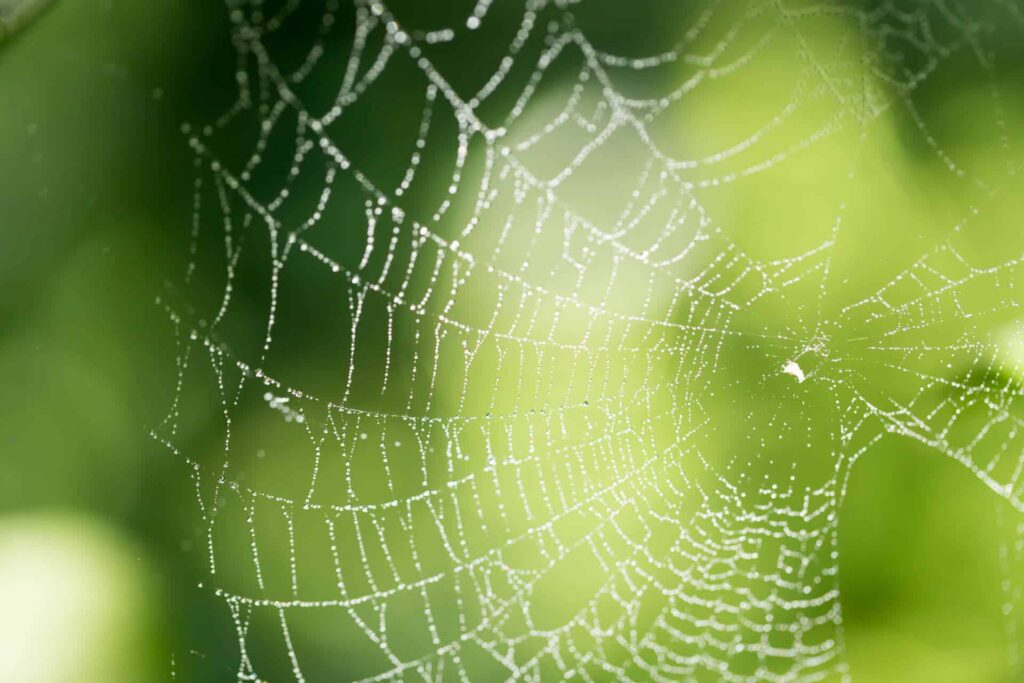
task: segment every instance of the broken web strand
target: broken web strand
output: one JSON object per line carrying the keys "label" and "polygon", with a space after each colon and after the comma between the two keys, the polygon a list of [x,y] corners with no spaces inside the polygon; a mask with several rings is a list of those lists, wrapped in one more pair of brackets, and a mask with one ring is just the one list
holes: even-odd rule
{"label": "broken web strand", "polygon": [[[337,148],[325,134],[323,123],[302,110],[301,106],[286,85],[289,79],[279,74],[269,57],[260,47],[257,41],[247,42],[243,51],[254,54],[261,67],[261,76],[272,82],[271,92],[276,91],[277,100],[270,111],[270,116],[264,120],[270,122],[265,128],[267,136],[280,117],[280,113],[285,107],[300,108],[300,128],[309,127],[315,138],[319,138],[318,144],[323,153],[333,159],[335,163],[330,173],[336,170],[353,173],[368,195],[367,211],[369,215],[377,218],[390,207],[391,216],[394,221],[394,235],[401,235],[402,225],[410,225],[413,232],[419,236],[413,239],[413,250],[428,244],[435,245],[447,251],[438,253],[455,253],[457,259],[453,263],[468,263],[468,268],[477,267],[475,255],[461,249],[457,242],[445,238],[433,230],[429,226],[438,222],[451,207],[451,200],[445,199],[440,205],[432,221],[419,225],[395,204],[396,196],[390,196],[376,187],[370,179],[359,171],[352,168],[351,163],[341,150]],[[818,267],[817,257],[822,253],[816,250],[805,255],[777,263],[762,265],[744,255],[729,241],[718,227],[711,228],[714,222],[705,218],[703,209],[698,205],[691,209],[701,216],[702,227],[708,230],[722,244],[720,257],[712,262],[708,269],[699,273],[689,281],[670,276],[681,292],[686,292],[698,301],[705,299],[720,300],[727,302],[721,306],[722,310],[735,310],[750,306],[755,299],[730,301],[728,286],[718,291],[707,286],[707,280],[723,280],[727,282],[727,278],[723,278],[719,271],[735,267],[740,263],[740,275],[735,281],[753,271],[762,278],[762,287],[756,291],[754,297],[760,298],[768,293],[783,290],[782,286],[777,286],[772,282],[793,275],[790,271],[797,269],[795,279],[800,280],[799,268],[805,260],[811,262],[812,267]],[[224,404],[225,422],[229,427],[225,441],[225,457],[230,449],[230,413],[237,405],[237,396],[241,395],[247,377],[251,377],[274,389],[267,401],[271,408],[292,421],[299,422],[295,415],[304,415],[304,412],[286,412],[279,409],[294,400],[296,404],[317,400],[296,389],[290,389],[269,378],[259,368],[271,347],[276,297],[276,293],[271,294],[272,304],[267,326],[266,338],[260,358],[255,370],[251,370],[247,365],[239,361],[236,365],[240,364],[241,375],[236,389],[232,392],[227,392],[223,386],[222,371],[217,369],[223,366],[225,352],[220,346],[206,338],[204,333],[191,341],[197,341],[207,348],[210,355]],[[346,74],[347,87],[343,87],[344,95],[341,99],[350,99],[354,102],[386,68],[392,54],[397,50],[404,49],[412,53],[415,43],[420,38],[405,33],[382,5],[375,3],[368,6],[360,4],[357,8],[357,26],[357,30],[367,35],[383,21],[389,38],[387,44],[381,50],[374,64],[359,83],[362,87],[355,85],[358,71],[358,60],[362,57],[361,48],[353,47],[353,55],[348,64],[356,63],[355,67],[350,67]],[[359,272],[349,271],[312,245],[293,233],[289,233],[281,252],[272,251],[271,258],[274,263],[272,279],[275,290],[278,274],[287,262],[295,245],[299,245],[299,251],[310,255],[334,272],[346,278],[353,287],[354,292],[348,300],[353,313],[350,356],[354,355],[361,311],[369,292],[376,293],[385,293],[379,281],[375,286],[368,286]],[[254,676],[253,666],[244,648],[245,636],[248,629],[248,620],[253,610],[263,606],[275,606],[280,618],[282,634],[287,643],[287,651],[297,678],[302,678],[300,664],[287,626],[286,609],[297,607],[331,606],[332,601],[270,600],[249,598],[244,596],[233,596],[225,594],[229,606],[236,621],[236,627],[239,631],[239,639],[242,650],[242,662],[239,675]],[[473,107],[461,100],[430,62],[419,62],[434,89],[432,95],[428,95],[428,100],[432,100],[439,90],[456,111],[460,128],[458,152],[455,170],[453,174],[450,195],[460,194],[461,170],[465,163],[468,147],[468,140],[471,135],[492,133],[496,142],[501,136],[485,127],[476,117]],[[246,220],[255,215],[257,221],[263,220],[271,234],[272,245],[277,245],[279,232],[282,228],[274,214],[273,202],[263,206],[244,190],[244,182],[221,167],[206,147],[197,137],[192,137],[192,144],[197,153],[197,158],[203,158],[217,178],[218,188],[226,186],[241,197],[249,210],[246,214]],[[654,261],[647,256],[637,259],[638,253],[624,243],[623,238],[629,235],[628,225],[624,231],[622,222],[616,223],[616,229],[610,232],[606,232],[581,216],[573,214],[571,207],[559,205],[559,212],[570,217],[574,225],[580,226],[592,235],[598,245],[607,247],[615,251],[621,258],[614,260],[616,264],[626,259],[641,263],[655,274],[666,273],[667,266]],[[541,193],[546,203],[546,209],[548,213],[544,214],[544,218],[536,223],[537,233],[549,229],[545,220],[556,211],[549,207],[559,202],[551,191],[551,184],[535,177],[513,157],[509,157],[509,162],[501,168],[515,179],[515,192],[528,194],[532,191]],[[402,421],[423,422],[433,425],[442,425],[441,430],[447,434],[457,431],[457,426],[468,422],[471,418],[461,416],[462,408],[453,417],[437,421],[425,415],[418,417],[411,414],[403,415],[386,416],[369,412],[352,411],[347,405],[348,399],[348,389],[338,405],[332,405],[332,409],[339,415],[354,416],[356,430],[361,420],[396,419]],[[407,671],[417,671],[421,676],[432,669],[434,661],[440,662],[451,661],[459,665],[453,654],[460,648],[451,644],[441,645],[436,630],[432,628],[431,637],[437,647],[436,653],[418,661],[402,661],[392,652],[387,653],[394,667],[390,673],[384,672],[384,676],[401,676]],[[796,676],[811,677],[817,675],[817,671],[823,668],[822,664],[828,665],[836,655],[827,648],[819,651],[802,651],[798,647],[795,651],[787,651],[787,655],[793,659],[793,667],[786,673],[775,675],[781,679]],[[590,149],[595,149],[608,139],[614,131],[624,126],[632,126],[642,133],[643,127],[638,120],[621,109],[621,100],[616,107],[616,98],[612,98],[611,103],[605,105],[603,110],[609,114],[600,114],[609,118],[605,127],[595,127],[589,121],[583,120],[584,128],[590,128],[591,132],[598,131],[594,139],[599,141]],[[524,294],[523,299],[544,300],[555,300],[557,306],[567,306],[564,295],[561,299],[557,295],[547,291],[543,285],[526,282],[521,275],[514,272],[498,270],[505,283],[503,292],[519,286]],[[912,412],[904,408],[892,410],[875,406],[865,401],[865,415],[861,416],[854,415],[854,423],[864,423],[870,420],[865,416],[871,413],[871,418],[883,416],[883,421],[888,420],[899,425],[896,431],[903,430],[912,434],[912,427],[897,422],[892,415],[897,415],[904,419],[903,413]],[[702,653],[672,664],[683,668],[690,666],[697,670],[715,671],[725,676],[731,674],[726,667],[729,665]],[[590,69],[584,73],[596,74],[599,81],[601,71],[599,66],[595,68],[595,64],[599,64],[602,58],[588,44],[578,32],[571,32],[561,39],[563,46],[572,44],[580,48],[587,56],[590,63]],[[682,334],[691,334],[729,336],[731,317],[727,313],[718,315],[715,319],[720,327],[705,325],[706,319],[687,328]],[[501,339],[512,349],[517,345],[536,345],[536,340],[527,335],[523,335],[497,331],[493,323],[489,326],[468,332]],[[466,326],[448,315],[449,311],[445,308],[440,316],[421,303],[429,300],[429,295],[422,298],[420,303],[414,305],[414,314],[435,316],[440,324],[434,331],[443,326],[448,326],[466,333]],[[282,513],[289,521],[290,529],[293,511],[316,509],[315,505],[310,502],[316,485],[315,466],[313,482],[302,504],[295,500],[287,499],[275,501],[281,504]],[[350,611],[350,616],[359,623],[362,629],[369,639],[375,642],[384,650],[388,650],[383,627],[374,627],[367,623],[365,619],[354,611]],[[617,552],[608,545],[603,552],[595,551],[598,557],[604,557],[611,567],[615,564],[617,559],[621,560],[619,564],[625,566],[643,554],[643,545],[634,545],[630,555],[625,558],[616,558]],[[586,654],[580,654],[582,668],[567,668],[562,672],[574,671],[583,672],[587,663],[596,663],[606,671],[623,674],[623,670],[617,670],[611,662],[601,660],[601,654],[592,655],[588,658]],[[704,520],[718,521],[727,520],[731,517],[743,518],[743,504],[736,500],[737,510],[726,509],[706,516]],[[664,327],[665,320],[647,319],[644,315],[625,318],[617,318],[619,322],[631,326],[644,324],[654,327]],[[430,384],[432,392],[436,384],[437,361],[442,340],[439,335],[434,332],[435,341],[432,352],[433,360],[432,368],[422,370],[434,373],[434,379]],[[561,629],[547,634],[549,645],[561,645],[562,640],[568,643],[572,642],[571,636],[567,635],[570,629]],[[667,648],[656,640],[644,644],[658,652],[660,663],[665,666],[663,662],[672,659],[671,648]],[[396,297],[386,293],[393,303],[387,310],[409,304],[404,298],[409,283],[409,279],[405,279]],[[515,676],[529,676],[536,671],[537,661],[533,660],[523,665],[517,664],[510,668]],[[383,591],[374,589],[369,601],[377,603],[382,616],[386,610],[388,594]],[[244,490],[244,488],[225,478],[229,468],[226,456],[220,474],[215,476],[218,482],[222,481],[230,487]],[[210,511],[208,521],[209,526],[208,535],[210,541],[211,571],[215,573],[213,562],[213,521],[217,514]],[[233,253],[229,231],[231,211],[225,211],[225,222],[224,226],[226,247],[229,254]],[[204,496],[198,482],[204,476],[200,473],[202,466],[197,461],[193,463],[197,485],[197,492],[202,508]],[[685,642],[690,636],[668,629],[672,628],[663,621],[658,624],[659,628],[666,629],[677,642]],[[258,576],[260,563],[255,539],[256,533],[255,526],[250,525],[250,532],[253,537],[253,560]],[[603,306],[582,306],[586,310],[596,316],[613,317]],[[442,31],[424,35],[422,39],[427,42],[444,40],[449,34]],[[373,516],[372,509],[361,505],[356,505],[348,512],[370,512],[371,524],[377,524],[379,518]],[[722,178],[711,178],[696,182],[697,186],[709,185],[713,182],[730,182],[734,177],[726,176]],[[838,603],[834,603],[836,607],[825,612],[825,620],[838,623]],[[288,554],[291,558],[290,565],[295,568],[295,546],[293,537],[289,534]],[[660,162],[679,165],[676,161],[660,158],[656,149],[651,147],[651,164],[653,168],[655,158]],[[302,420],[311,435],[328,433],[320,425],[312,427],[310,422]],[[485,197],[490,191],[486,185],[491,179],[491,173],[485,173],[485,181],[479,189],[478,197]],[[248,24],[242,15],[235,17],[242,29],[250,28],[260,23],[254,19]],[[816,496],[822,496],[826,499],[835,499],[836,493],[831,489],[812,492]],[[756,167],[751,167],[751,172],[764,169],[784,159],[785,155]],[[427,325],[415,327],[417,338],[422,332],[424,337],[430,337],[432,330]],[[431,279],[436,280],[439,272],[444,266],[443,259],[437,258]],[[520,305],[515,322],[510,328],[514,330],[522,326],[520,314],[528,315]],[[310,73],[320,58],[312,55],[305,63],[310,66],[302,73]],[[922,388],[922,394],[935,383],[932,380],[919,375],[924,384]],[[258,149],[247,169],[250,171],[260,164]],[[787,509],[783,504],[776,504],[783,515],[797,513],[798,509]],[[520,590],[511,601],[514,605],[515,600],[528,600],[528,593]],[[686,619],[686,612],[673,607],[672,617]],[[489,647],[499,661],[511,662],[508,656],[499,656],[492,643]],[[884,293],[873,299],[871,303],[882,302],[882,307],[888,307]],[[709,361],[712,375],[718,368],[713,352],[708,352],[713,359]],[[599,596],[608,594],[615,587],[610,583],[601,588]],[[230,302],[230,286],[225,293],[222,310],[226,309]],[[244,491],[243,495],[252,498],[263,497],[259,491]],[[500,68],[495,77],[493,90],[505,76]],[[473,15],[478,21],[472,23],[479,29],[479,23],[486,14],[485,8],[478,18],[476,10]],[[597,349],[621,351],[626,349],[618,348],[606,341],[606,346]],[[448,303],[452,304],[458,297],[458,289],[454,287]],[[817,514],[804,512],[804,521],[815,520]],[[586,153],[582,153],[572,164],[579,165],[586,159]],[[557,659],[556,648],[549,647],[545,653]],[[758,532],[755,528],[742,531],[745,535],[756,536]],[[513,644],[524,636],[508,636],[508,644]],[[373,572],[369,564],[365,564],[365,574],[372,579]],[[428,615],[432,613],[429,600],[424,592],[423,598],[427,607]],[[585,622],[587,618],[570,620],[570,625],[578,625]],[[391,255],[398,246],[393,239],[387,253]],[[536,379],[541,383],[539,378],[525,378],[521,370],[518,375],[520,385],[526,379]],[[806,561],[806,557],[799,554],[793,556],[799,564]],[[606,79],[602,86],[614,92],[614,86]],[[826,604],[832,604],[836,598],[833,594],[827,594]],[[588,401],[587,407],[599,407],[601,401]],[[322,54],[323,47],[314,48],[309,55]],[[322,441],[322,436],[311,436],[311,441],[317,444]],[[406,410],[411,411],[414,398],[410,395]],[[296,581],[292,581],[292,594],[297,598],[297,591]],[[768,671],[758,670],[757,675],[771,678]],[[697,625],[713,629],[713,622],[699,623]],[[692,189],[689,183],[683,181],[678,184],[684,189]],[[544,139],[543,135],[530,144],[534,145],[542,144]],[[372,252],[368,228],[367,255]],[[388,548],[387,542],[382,535],[380,539],[381,547]],[[492,140],[488,140],[487,154],[492,154]],[[488,201],[478,199],[478,211]],[[703,647],[708,647],[710,640],[697,641]],[[301,165],[303,159],[297,156],[295,160],[295,167]],[[755,519],[756,524],[766,523],[769,518]],[[794,341],[805,335],[798,335],[788,340],[778,340],[785,342]],[[556,177],[555,187],[562,182],[557,179],[569,176],[564,174]],[[516,402],[524,391],[521,387],[516,393]],[[224,398],[228,393],[233,393],[236,398],[232,400]],[[829,243],[822,252],[827,253],[833,247]],[[287,197],[287,188],[283,188],[280,197]],[[476,227],[467,226],[467,237]],[[336,110],[335,117],[340,116],[344,106]],[[413,366],[414,373],[420,364],[414,359]],[[361,528],[358,522],[354,528],[358,536]],[[238,106],[237,113],[245,111],[246,106]],[[421,344],[415,345],[417,355],[421,352]],[[360,549],[360,556],[366,557],[366,549]],[[495,614],[495,619],[500,619],[503,615],[500,611]],[[650,297],[650,289],[648,289],[648,298],[644,306],[646,310]],[[347,385],[351,386],[351,364]],[[240,101],[248,101],[251,96],[240,97]],[[239,78],[240,85],[247,83],[247,79]],[[269,138],[261,137],[260,147]],[[821,135],[826,136],[831,130],[826,128]],[[728,500],[716,503],[728,506]],[[389,360],[391,352],[391,341],[388,345]],[[373,218],[368,218],[368,225],[373,225]],[[822,278],[822,292],[824,292],[825,278]],[[459,406],[464,405],[464,391]],[[345,441],[345,437],[338,435],[338,441]],[[425,461],[427,457],[425,452],[421,452],[421,456]],[[358,545],[362,548],[363,540],[360,536]],[[298,131],[298,138],[302,140],[303,132]],[[325,186],[329,188],[332,183],[325,180]],[[481,594],[486,593],[486,589],[478,588]],[[507,125],[515,125],[514,117]],[[507,73],[512,67],[502,67]],[[648,669],[648,673],[656,672],[657,669]],[[424,469],[424,483],[428,478]],[[573,165],[567,168],[571,175]],[[622,216],[627,215],[631,209],[627,209]],[[919,352],[925,352],[929,349],[921,348]],[[298,3],[289,3],[289,6],[297,6]],[[634,495],[641,495],[641,491],[637,490]],[[397,190],[392,195],[401,196]],[[231,274],[229,269],[228,278],[230,284]],[[180,365],[187,364],[187,357]],[[635,352],[642,349],[642,345],[640,349],[629,349]],[[296,572],[292,570],[292,577],[295,578]],[[655,419],[652,414],[646,419]],[[348,480],[351,494],[351,479]],[[341,572],[339,572],[339,583],[341,583]],[[726,486],[730,486],[729,482],[723,481]],[[329,524],[331,517],[325,517]],[[835,533],[832,527],[828,533]],[[728,652],[728,646],[721,648]],[[449,437],[448,444],[454,443]],[[278,246],[273,246],[272,250],[277,250]],[[392,482],[388,476],[388,486]],[[524,493],[520,492],[520,497],[525,497]],[[365,256],[364,263],[359,270],[365,267]],[[554,557],[557,564],[559,556]],[[328,422],[337,422],[335,418]],[[614,527],[614,517],[610,517],[612,521]],[[462,618],[462,609],[458,613]],[[705,385],[710,380],[704,379]],[[568,553],[562,548],[561,553]],[[259,588],[263,589],[262,580]],[[386,454],[387,448],[381,450]],[[188,343],[187,348],[194,346]],[[305,149],[309,145],[301,145]],[[681,533],[685,536],[685,528]],[[209,135],[216,131],[210,130]],[[215,492],[214,499],[219,495]],[[284,19],[278,19],[279,24]],[[294,75],[289,78],[294,81]],[[699,529],[699,523],[694,528]],[[593,610],[593,604],[588,607]],[[467,628],[464,633],[470,633]],[[412,162],[409,168],[413,168]],[[582,302],[571,302],[577,304]]]}

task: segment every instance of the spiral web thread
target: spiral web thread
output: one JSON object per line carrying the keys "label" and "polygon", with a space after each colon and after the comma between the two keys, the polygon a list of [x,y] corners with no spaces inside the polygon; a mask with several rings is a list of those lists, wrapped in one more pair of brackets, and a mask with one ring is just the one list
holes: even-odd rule
{"label": "spiral web thread", "polygon": [[[959,167],[918,113],[912,96],[954,55],[974,54],[983,74],[992,72],[983,32],[964,4],[881,5],[712,2],[695,14],[677,46],[647,57],[622,57],[600,49],[572,19],[577,2],[526,0],[503,57],[478,91],[462,93],[432,54],[496,21],[490,1],[479,0],[454,28],[414,30],[380,1],[229,1],[239,89],[235,104],[208,126],[185,129],[198,169],[192,248],[184,291],[210,267],[203,248],[219,244],[223,297],[211,307],[162,301],[178,333],[178,384],[168,416],[153,436],[186,465],[194,484],[210,572],[202,587],[223,602],[237,630],[237,679],[261,681],[270,658],[284,658],[296,681],[311,680],[320,647],[349,662],[346,675],[361,680],[816,680],[847,676],[838,583],[838,513],[852,463],[887,439],[911,440],[962,464],[995,493],[1020,540],[1024,493],[1021,376],[1010,349],[1022,342],[1019,323],[997,334],[977,320],[1018,318],[1024,256],[978,265],[957,245],[1017,172],[997,86],[991,87],[995,134],[1007,159],[1006,179],[979,178]],[[750,256],[701,195],[770,171],[853,130],[850,176],[872,126],[894,108],[908,112],[930,154],[981,198],[973,212],[950,223],[946,236],[877,290],[844,303],[830,272],[848,207],[838,205],[823,240],[785,259]],[[803,67],[789,103],[740,141],[710,154],[682,159],[658,145],[658,127],[678,103],[701,97],[707,82],[730,82],[782,39],[800,48]],[[396,69],[418,82],[422,108],[415,131],[368,130],[408,160],[397,181],[346,152],[347,117]],[[752,421],[745,454],[714,454],[714,440],[736,428],[713,398],[734,386],[728,356],[740,349],[772,359],[756,384],[782,403],[830,405],[830,419],[804,423],[782,409],[765,423]],[[273,372],[290,307],[313,312],[325,328],[341,319],[336,354],[343,360],[323,389],[312,390]],[[586,212],[587,191],[572,187],[605,148],[640,159],[629,198],[613,218]],[[193,384],[204,384],[223,412],[223,453],[195,452],[182,436]],[[869,61],[858,67],[809,47],[804,24],[825,16],[856,26]],[[266,300],[257,343],[232,321],[246,256],[263,262]],[[1024,539],[1001,553],[1010,657],[1019,657]],[[249,462],[262,429],[292,446],[258,452],[304,482],[260,480]],[[802,443],[805,428],[818,465],[763,463],[776,434]],[[310,14],[316,17],[301,59],[276,57],[273,37]],[[809,107],[824,107],[819,125],[785,148],[767,142]],[[655,97],[627,96],[623,78],[678,67],[675,84],[660,83]],[[332,285],[311,302],[288,290],[290,271],[314,271]],[[331,103],[309,103],[302,86],[326,74],[336,85]],[[218,147],[250,123],[252,145],[236,160]],[[270,653],[252,645],[257,621],[276,634],[283,648]],[[767,329],[762,307],[777,305],[793,314]],[[356,205],[359,221],[332,219],[333,206]],[[437,145],[449,149],[448,164],[423,161]],[[1005,3],[1001,17],[1020,28],[1021,12]],[[898,376],[898,397],[873,379]],[[292,147],[283,157],[272,152],[282,138]]]}

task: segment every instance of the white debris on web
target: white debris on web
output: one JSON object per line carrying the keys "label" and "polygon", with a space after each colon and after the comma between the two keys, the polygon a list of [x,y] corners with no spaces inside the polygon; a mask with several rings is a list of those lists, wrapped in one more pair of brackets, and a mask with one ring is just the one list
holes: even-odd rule
{"label": "white debris on web", "polygon": [[[979,323],[990,311],[1020,313],[1023,260],[1013,253],[997,264],[977,265],[948,240],[898,267],[874,291],[849,293],[829,276],[845,203],[838,204],[819,245],[778,260],[749,255],[710,196],[816,152],[823,141],[852,130],[863,141],[881,117],[907,109],[923,141],[957,178],[964,175],[914,108],[914,91],[953,55],[971,53],[991,72],[971,3],[925,3],[911,12],[891,5],[710,2],[695,14],[676,47],[628,57],[603,49],[573,17],[577,2],[476,3],[469,15],[406,26],[402,13],[379,0],[227,0],[237,58],[238,100],[209,125],[184,128],[197,168],[190,263],[182,287],[189,304],[167,311],[177,333],[177,378],[170,410],[153,436],[180,460],[194,487],[209,595],[223,604],[238,646],[222,667],[243,680],[402,680],[630,680],[819,681],[848,677],[839,586],[838,513],[852,464],[885,439],[911,439],[963,465],[1013,509],[1024,512],[1024,391],[1000,367],[1000,350]],[[819,376],[836,408],[805,427],[832,442],[823,479],[751,474],[767,442],[791,425],[751,422],[750,452],[718,453],[715,440],[746,426],[716,412],[715,397],[737,385],[728,353],[775,359],[798,339],[847,337],[870,336],[829,347],[835,364]],[[795,89],[762,122],[716,150],[687,156],[662,144],[674,105],[700,101],[785,48],[801,68]],[[500,32],[503,54],[481,85],[465,86],[466,58],[452,62],[453,43],[485,36],[513,7],[518,25]],[[855,61],[810,47],[803,27],[822,18],[846,18],[866,56]],[[627,196],[612,215],[593,210],[620,188],[592,185],[596,160],[610,148]],[[798,125],[804,109],[829,113],[793,140],[772,138]],[[756,328],[778,310],[799,310],[796,322]],[[665,77],[640,79],[650,91],[627,87],[629,77],[654,68]],[[215,428],[216,437],[197,444],[196,423]],[[792,359],[781,370],[803,383],[805,371]],[[203,300],[202,282],[221,282],[213,302]],[[877,376],[901,381],[897,397]],[[809,289],[813,298],[798,309],[790,305]],[[379,161],[402,158],[398,174]],[[966,232],[980,208],[952,231]]]}
{"label": "white debris on web", "polygon": [[785,363],[782,369],[783,373],[791,375],[797,379],[798,383],[802,383],[805,379],[805,375],[799,364],[794,361],[790,360]]}

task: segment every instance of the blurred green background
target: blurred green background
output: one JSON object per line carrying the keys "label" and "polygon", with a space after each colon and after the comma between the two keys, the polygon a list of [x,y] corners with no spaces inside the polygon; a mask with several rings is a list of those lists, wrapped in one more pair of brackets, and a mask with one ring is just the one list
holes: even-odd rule
{"label": "blurred green background", "polygon": [[[155,298],[173,290],[185,268],[192,211],[193,158],[180,124],[209,122],[234,99],[234,60],[226,9],[218,2],[63,0],[0,47],[0,439],[0,592],[7,606],[0,618],[0,680],[69,681],[232,680],[238,648],[223,603],[194,588],[207,575],[194,493],[184,465],[154,443],[148,433],[162,421],[176,379],[174,334]],[[1011,661],[1004,607],[1006,573],[998,557],[1022,516],[960,464],[904,439],[870,451],[854,466],[840,519],[841,583],[848,662],[855,681],[1010,681],[1024,678],[1020,662]],[[809,249],[843,195],[852,207],[832,295],[858,300],[936,244],[986,193],[950,173],[907,111],[895,110],[865,146],[858,176],[845,182],[842,162],[859,132],[836,134],[818,157],[790,160],[737,194],[706,198],[741,243],[766,259]],[[1023,201],[1009,169],[1024,157],[1024,31],[1014,4],[980,3],[957,10],[977,18],[984,43],[996,56],[991,69],[980,69],[969,47],[948,59],[913,100],[941,147],[975,176],[1007,189],[987,204],[979,227],[963,240],[964,249],[982,259],[1019,253]],[[716,84],[668,123],[686,153],[719,150],[784,104],[789,95],[772,79],[800,60],[785,43],[764,49],[746,75]],[[592,39],[628,55],[655,52],[672,44],[697,11],[683,3],[609,3],[579,6],[576,19]],[[395,97],[390,110],[348,121],[350,156],[370,158],[383,175],[404,172],[406,157],[374,133],[419,119],[420,99]],[[858,22],[838,15],[807,30],[827,50],[849,50],[851,64],[873,48],[858,43]],[[215,405],[186,424],[183,439],[200,451],[218,452],[222,434]],[[451,45],[445,57],[471,82],[504,46]],[[297,376],[329,384],[317,370],[340,362],[331,344],[313,339],[291,368]],[[429,25],[430,12],[464,17],[474,3],[452,3],[432,8],[407,2],[402,15]],[[265,294],[242,290],[235,305],[260,317]],[[823,114],[812,108],[793,124],[800,139]],[[323,670],[340,676],[353,652],[340,652]],[[491,19],[512,25],[517,10],[498,8]],[[1001,112],[993,118],[992,86],[999,88]],[[283,659],[275,677],[284,681],[290,668]],[[916,11],[918,3],[899,3],[899,11]]]}

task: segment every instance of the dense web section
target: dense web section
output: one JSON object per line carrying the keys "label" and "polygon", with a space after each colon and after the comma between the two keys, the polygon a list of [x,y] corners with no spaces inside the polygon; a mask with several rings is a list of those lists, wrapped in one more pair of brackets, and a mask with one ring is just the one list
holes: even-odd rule
{"label": "dense web section", "polygon": [[[1009,656],[1020,659],[1024,546],[1024,400],[1022,396],[1024,251],[1008,242],[993,255],[972,251],[970,235],[1009,191],[1019,168],[986,37],[986,20],[1024,26],[1016,5],[992,3],[993,19],[972,17],[972,3],[707,2],[684,13],[670,43],[646,54],[620,54],[586,27],[587,2],[530,0],[405,9],[372,0],[228,0],[238,97],[216,121],[184,129],[197,166],[189,271],[162,301],[178,333],[177,388],[167,417],[153,436],[183,462],[194,485],[208,572],[201,589],[222,602],[237,635],[237,680],[278,680],[283,667],[296,680],[505,680],[816,680],[848,676],[839,590],[838,519],[851,468],[860,456],[895,439],[957,461],[990,489],[1017,541],[1002,548]],[[880,259],[872,277],[850,285],[841,254],[868,198],[854,195],[862,158],[878,145],[873,135],[897,110],[919,149],[970,199],[934,222],[904,262]],[[973,60],[990,103],[992,152],[1002,160],[997,174],[964,168],[918,108],[917,93],[953,58]],[[789,168],[836,175],[835,195],[811,233],[781,239],[734,207],[749,196],[730,192]],[[715,116],[700,119],[700,103],[738,90],[753,70],[785,96],[765,104],[759,125],[717,136]],[[190,424],[215,414],[222,425],[215,449],[184,438]]]}

